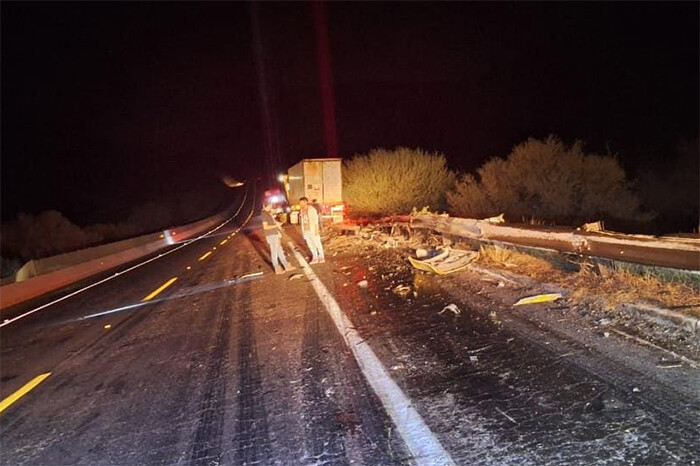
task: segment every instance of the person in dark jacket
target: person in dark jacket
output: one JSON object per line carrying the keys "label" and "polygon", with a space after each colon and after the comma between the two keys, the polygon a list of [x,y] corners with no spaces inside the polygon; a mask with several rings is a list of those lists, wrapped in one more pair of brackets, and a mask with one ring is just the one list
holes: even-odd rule
{"label": "person in dark jacket", "polygon": [[322,206],[318,203],[317,199],[313,199],[310,205],[314,207],[316,210],[318,214],[319,222],[319,233],[323,233],[323,227],[322,210]]}
{"label": "person in dark jacket", "polygon": [[[270,247],[271,261],[276,274],[281,274],[295,269],[295,267],[289,263],[285,255],[281,242],[281,223],[277,222],[272,214],[272,204],[269,202],[265,202],[261,213],[263,232]],[[278,262],[283,266],[281,268]]]}

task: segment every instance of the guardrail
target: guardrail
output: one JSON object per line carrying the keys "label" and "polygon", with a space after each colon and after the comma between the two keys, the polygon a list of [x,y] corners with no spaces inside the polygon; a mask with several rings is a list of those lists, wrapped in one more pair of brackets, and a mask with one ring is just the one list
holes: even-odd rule
{"label": "guardrail", "polygon": [[[207,231],[224,221],[232,212],[218,214],[187,225],[175,227],[160,232],[50,257],[31,261],[24,265],[17,275],[21,280],[0,287],[0,311],[25,301],[59,289],[99,273],[146,256],[175,243],[187,240]],[[237,212],[246,203],[244,198]]]}
{"label": "guardrail", "polygon": [[459,218],[435,215],[419,215],[415,216],[403,216],[385,219],[385,223],[405,223],[413,229],[427,229],[446,235],[482,240],[502,242],[522,246],[542,248],[558,251],[646,265],[694,271],[700,271],[700,239],[675,237],[658,237],[643,235],[633,235],[604,231],[591,232],[558,227],[535,227],[519,225],[507,225],[492,223],[486,220]]}

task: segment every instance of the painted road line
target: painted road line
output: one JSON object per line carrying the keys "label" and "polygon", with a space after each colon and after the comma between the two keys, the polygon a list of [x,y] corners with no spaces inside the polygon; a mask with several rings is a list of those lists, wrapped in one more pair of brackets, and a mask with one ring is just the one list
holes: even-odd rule
{"label": "painted road line", "polygon": [[142,299],[142,303],[148,301],[152,299],[168,287],[177,280],[178,277],[173,277],[151,293],[149,295]]}
{"label": "painted road line", "polygon": [[224,245],[228,240],[228,238],[220,242],[220,245]]}
{"label": "painted road line", "polygon": [[52,374],[49,372],[37,376],[18,390],[0,402],[0,413],[2,412],[38,385],[49,376]]}
{"label": "painted road line", "polygon": [[293,243],[289,242],[290,247],[324,306],[327,310],[344,340],[353,353],[364,376],[382,403],[384,408],[391,418],[417,465],[454,465],[452,458],[423,420],[411,401],[391,377],[377,356],[355,328],[333,297],[309,266]]}
{"label": "painted road line", "polygon": [[205,259],[210,255],[213,253],[210,251],[201,256],[198,260],[201,261]]}

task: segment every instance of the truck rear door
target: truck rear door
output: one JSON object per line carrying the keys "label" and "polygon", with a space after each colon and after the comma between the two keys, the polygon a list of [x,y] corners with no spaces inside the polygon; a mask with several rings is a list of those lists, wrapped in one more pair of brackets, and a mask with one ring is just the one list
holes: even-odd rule
{"label": "truck rear door", "polygon": [[304,164],[304,187],[305,195],[311,202],[315,199],[323,203],[323,162],[319,161],[306,161]]}
{"label": "truck rear door", "polygon": [[337,204],[342,202],[342,188],[341,165],[341,161],[334,160],[334,161],[323,162],[323,198],[322,202],[327,205]]}

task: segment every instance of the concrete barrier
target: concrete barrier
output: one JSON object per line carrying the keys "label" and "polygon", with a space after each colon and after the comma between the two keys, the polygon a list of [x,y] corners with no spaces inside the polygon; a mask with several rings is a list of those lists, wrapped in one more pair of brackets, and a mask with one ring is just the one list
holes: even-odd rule
{"label": "concrete barrier", "polygon": [[[164,231],[108,244],[42,259],[31,261],[21,269],[24,279],[0,287],[0,311],[25,301],[59,289],[88,277],[151,254],[172,244],[190,239],[208,231],[220,224],[233,213],[221,213],[187,225],[174,227]],[[238,210],[243,206],[245,199]]]}
{"label": "concrete barrier", "polygon": [[0,288],[0,311],[19,303],[58,289],[81,280],[97,273],[102,272],[152,253],[168,245],[164,239],[144,245],[119,252],[61,269],[20,282],[11,283]]}
{"label": "concrete barrier", "polygon": [[52,256],[45,258],[31,260],[24,264],[17,272],[15,276],[15,282],[21,282],[31,278],[95,259],[154,242],[164,238],[164,233],[159,232],[88,248]]}

